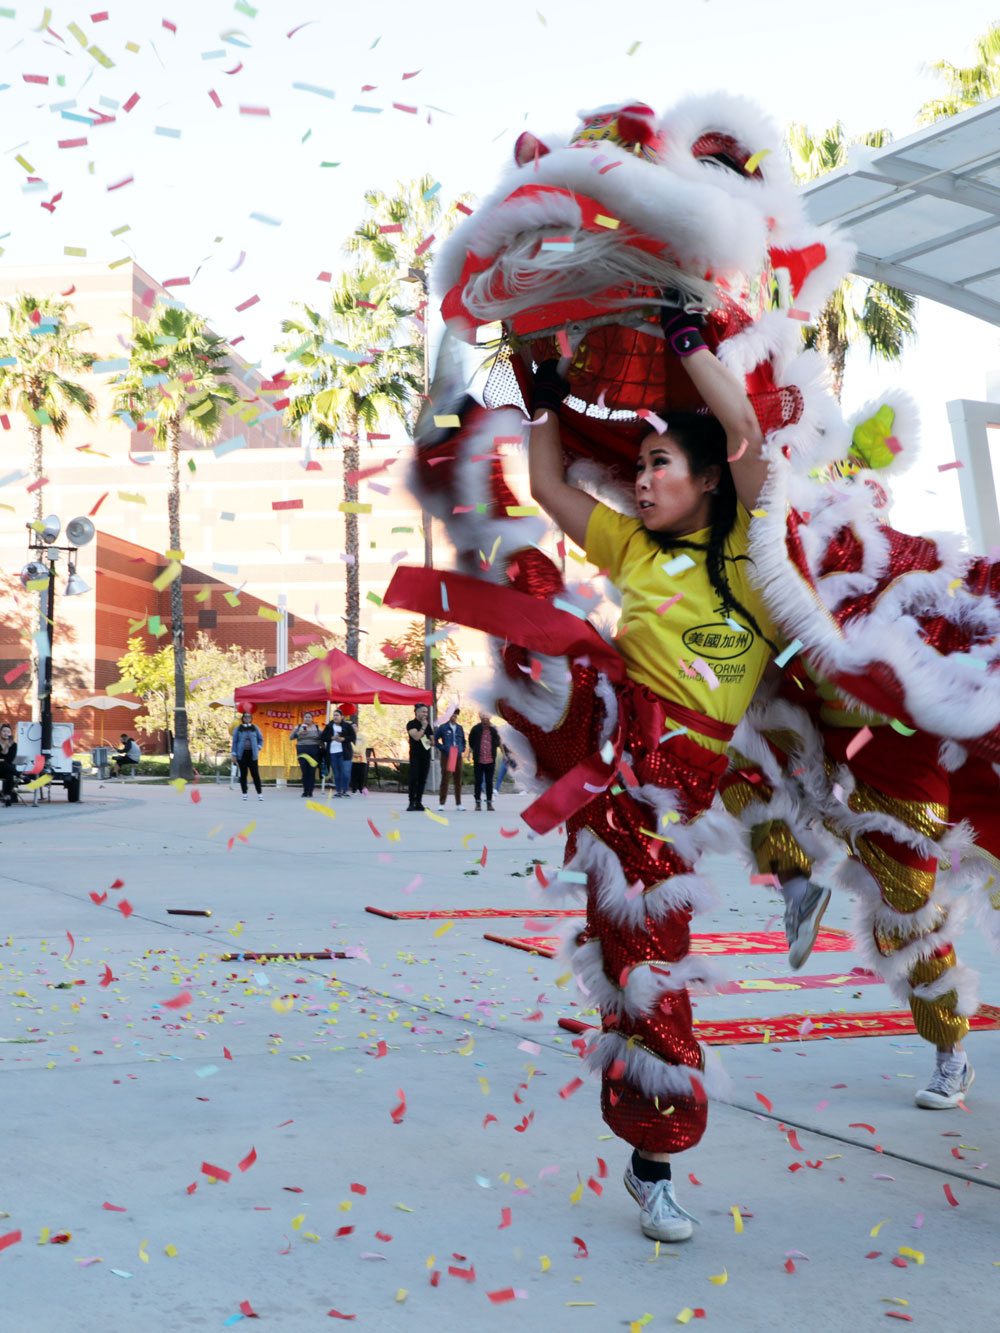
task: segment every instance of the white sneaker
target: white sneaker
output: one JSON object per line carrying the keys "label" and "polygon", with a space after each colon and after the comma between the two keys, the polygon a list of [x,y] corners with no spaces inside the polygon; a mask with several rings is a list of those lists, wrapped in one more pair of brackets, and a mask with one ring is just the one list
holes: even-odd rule
{"label": "white sneaker", "polygon": [[258,797],[257,798],[259,802],[262,802],[264,798],[263,797],[262,793],[258,793]]}
{"label": "white sneaker", "polygon": [[938,1051],[934,1073],[926,1088],[915,1093],[915,1104],[922,1109],[952,1109],[965,1100],[965,1095],[975,1079],[975,1072],[964,1051],[956,1052]]}
{"label": "white sneaker", "polygon": [[446,808],[445,805],[442,804],[438,806],[438,813],[444,813]]}
{"label": "white sneaker", "polygon": [[643,1232],[648,1238],[661,1241],[674,1242],[689,1239],[693,1232],[693,1223],[698,1221],[677,1204],[670,1179],[651,1182],[640,1180],[634,1173],[630,1162],[624,1173],[624,1182],[627,1190],[640,1206],[640,1225]]}
{"label": "white sneaker", "polygon": [[242,794],[242,799],[244,802],[248,800],[248,794]]}
{"label": "white sneaker", "polygon": [[792,970],[799,970],[808,958],[815,944],[821,921],[831,897],[830,890],[814,884],[803,877],[797,876],[781,885],[781,893],[785,903],[784,929],[789,948],[788,963]]}
{"label": "white sneaker", "polygon": [[466,812],[466,808],[461,805],[456,805],[455,810],[457,812]]}

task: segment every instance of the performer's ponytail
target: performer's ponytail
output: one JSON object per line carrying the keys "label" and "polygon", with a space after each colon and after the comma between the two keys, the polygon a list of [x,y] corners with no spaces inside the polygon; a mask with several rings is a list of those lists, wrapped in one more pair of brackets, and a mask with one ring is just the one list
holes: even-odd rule
{"label": "performer's ponytail", "polygon": [[708,543],[698,543],[666,533],[651,531],[647,534],[665,552],[688,549],[705,552],[708,579],[721,601],[724,615],[734,612],[744,620],[758,638],[763,639],[775,653],[778,647],[763,632],[755,617],[735,596],[726,576],[725,562],[750,559],[745,555],[730,557],[725,556],[725,543],[737,519],[738,499],[732,475],[727,462],[727,441],[725,431],[718,419],[708,413],[676,412],[669,413],[667,434],[684,451],[692,476],[701,476],[712,467],[719,467],[719,481],[711,496],[711,519]]}

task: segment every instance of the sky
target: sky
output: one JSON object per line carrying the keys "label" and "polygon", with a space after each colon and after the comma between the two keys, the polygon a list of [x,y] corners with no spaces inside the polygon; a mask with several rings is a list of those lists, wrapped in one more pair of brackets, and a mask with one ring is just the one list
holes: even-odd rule
{"label": "sky", "polygon": [[[842,118],[850,134],[885,125],[898,138],[915,130],[918,107],[942,89],[926,65],[940,58],[967,64],[973,41],[1000,13],[974,0],[841,1],[836,7],[768,0],[632,0],[625,28],[614,28],[612,7],[592,0],[510,0],[498,7],[463,0],[386,0],[371,6],[325,0],[89,0],[107,10],[55,2],[0,6],[0,170],[3,174],[0,264],[75,262],[66,250],[84,251],[88,264],[132,256],[157,279],[191,278],[174,292],[228,338],[244,337],[240,351],[274,371],[281,321],[298,301],[323,304],[325,288],[316,275],[343,266],[343,241],[364,213],[363,190],[428,173],[441,182],[443,197],[489,190],[523,127],[554,136],[572,129],[578,109],[636,97],[664,110],[683,96],[717,88],[751,97],[780,125],[796,119],[815,130]],[[900,383],[916,391],[934,451],[952,457],[944,401],[957,396],[984,398],[987,367],[999,361],[996,329],[921,302],[920,342],[901,367],[870,371],[862,355],[850,361],[844,403],[869,398],[882,382]],[[937,474],[936,463],[899,491],[911,526],[962,526],[954,474]],[[112,123],[86,125],[96,110],[115,117]]]}

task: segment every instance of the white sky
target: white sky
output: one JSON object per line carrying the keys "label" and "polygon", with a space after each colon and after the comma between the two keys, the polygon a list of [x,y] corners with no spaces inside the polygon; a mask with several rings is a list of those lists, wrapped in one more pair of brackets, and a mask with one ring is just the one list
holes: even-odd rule
{"label": "white sky", "polygon": [[[157,278],[192,277],[175,295],[205,314],[226,337],[246,336],[240,350],[272,367],[281,318],[295,300],[324,301],[317,273],[339,267],[343,239],[363,213],[363,190],[429,171],[446,194],[488,190],[525,125],[542,134],[569,130],[578,109],[629,96],[663,109],[685,94],[719,88],[753,97],[780,124],[795,119],[817,130],[841,117],[850,134],[885,125],[899,138],[914,130],[917,108],[941,89],[924,65],[939,58],[966,64],[972,40],[999,15],[976,0],[842,0],[835,6],[790,0],[631,0],[626,28],[615,29],[616,8],[590,0],[511,0],[492,6],[468,0],[385,0],[370,6],[339,0],[252,0],[253,18],[229,0],[102,0],[75,7],[54,0],[49,25],[62,41],[39,29],[45,6],[17,3],[14,19],[0,17],[3,200],[0,264],[62,261],[65,247],[86,248],[88,260],[107,261],[130,253]],[[999,361],[996,329],[922,301],[919,344],[901,369],[868,370],[863,356],[851,358],[844,397],[847,405],[876,393],[879,383],[902,383],[919,397],[931,460],[901,492],[897,520],[907,528],[962,526],[955,474],[935,471],[953,453],[943,404],[949,397],[984,397],[986,367]],[[122,104],[136,91],[141,100],[112,124],[90,127],[51,109],[55,103],[84,116],[104,99]],[[116,63],[105,70],[68,30],[73,22]],[[18,153],[46,180],[45,190],[28,189]],[[333,99],[291,87],[297,81],[334,91]],[[270,116],[240,115],[239,105],[269,108]],[[57,141],[86,137],[87,145],[60,149]],[[418,116],[392,109],[393,101],[421,108]],[[256,294],[260,302],[240,315],[234,308]],[[62,190],[54,214],[39,205]],[[25,75],[48,75],[49,85],[23,82]],[[107,5],[108,21],[91,22],[100,5]],[[110,191],[106,188],[130,175],[135,183]],[[251,219],[257,212],[281,225]]]}

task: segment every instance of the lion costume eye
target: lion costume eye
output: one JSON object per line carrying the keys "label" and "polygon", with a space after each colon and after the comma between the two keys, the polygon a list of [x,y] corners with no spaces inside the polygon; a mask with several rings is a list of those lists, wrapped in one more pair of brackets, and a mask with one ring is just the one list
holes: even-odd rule
{"label": "lion costume eye", "polygon": [[746,172],[746,164],[751,156],[739,142],[730,136],[715,132],[707,132],[692,144],[691,152],[695,160],[708,162],[725,168],[748,179],[763,179],[759,166],[752,172]]}

